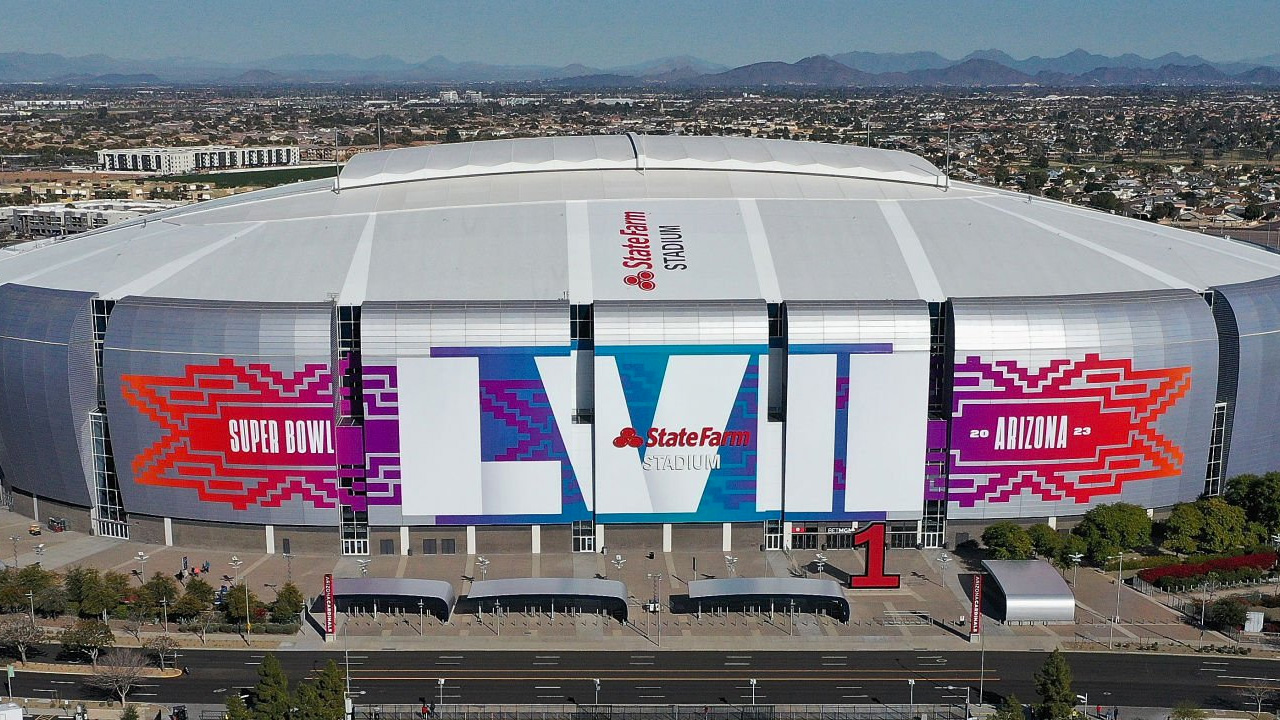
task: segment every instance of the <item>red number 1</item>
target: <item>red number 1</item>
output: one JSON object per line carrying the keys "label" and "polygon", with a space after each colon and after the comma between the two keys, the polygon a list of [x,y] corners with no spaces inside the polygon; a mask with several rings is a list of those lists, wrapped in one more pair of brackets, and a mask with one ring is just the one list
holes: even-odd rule
{"label": "red number 1", "polygon": [[885,563],[887,552],[885,523],[873,523],[855,533],[853,539],[856,547],[867,546],[866,570],[863,574],[850,577],[850,588],[896,589],[900,587],[901,575],[885,573]]}

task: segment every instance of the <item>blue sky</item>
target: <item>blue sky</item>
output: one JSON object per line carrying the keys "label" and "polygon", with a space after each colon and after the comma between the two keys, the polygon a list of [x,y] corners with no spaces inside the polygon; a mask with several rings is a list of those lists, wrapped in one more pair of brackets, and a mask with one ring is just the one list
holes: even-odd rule
{"label": "blue sky", "polygon": [[284,54],[343,53],[364,57],[386,54],[416,62],[438,54],[453,60],[512,64],[616,66],[671,55],[688,54],[732,66],[763,60],[793,61],[809,55],[857,50],[884,52],[932,50],[954,59],[976,49],[999,48],[1016,57],[1059,55],[1078,47],[1107,55],[1133,52],[1150,57],[1173,51],[1219,60],[1233,60],[1280,52],[1275,32],[1280,26],[1280,3],[1273,0],[1071,0],[935,0],[784,2],[563,0],[538,2],[343,0],[182,0],[162,3],[137,0],[0,0],[0,50],[78,55],[100,53],[122,58],[192,57],[220,61],[255,60]]}

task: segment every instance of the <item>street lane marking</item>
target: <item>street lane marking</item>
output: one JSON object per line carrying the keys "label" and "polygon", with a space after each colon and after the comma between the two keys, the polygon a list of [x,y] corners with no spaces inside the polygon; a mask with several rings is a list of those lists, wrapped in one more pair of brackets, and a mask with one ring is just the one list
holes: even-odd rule
{"label": "street lane marking", "polygon": [[1262,677],[1238,676],[1220,676],[1221,679],[1242,680],[1269,681],[1267,682],[1280,682],[1280,679],[1276,678]]}
{"label": "street lane marking", "polygon": [[[668,680],[687,683],[717,683],[727,679],[736,680],[745,679],[740,675],[714,676],[710,678],[690,678],[688,674],[676,675],[623,675],[611,676],[610,680]],[[410,683],[435,682],[439,675],[371,675],[358,678],[363,682],[399,682]],[[454,678],[454,680],[485,680],[514,683],[551,679],[546,675],[468,675],[463,678]],[[795,682],[799,680],[813,680],[814,673],[833,673],[833,670],[811,670],[802,675],[772,675],[762,679],[771,682]],[[954,683],[976,683],[983,679],[975,674],[948,676],[941,678],[928,678],[929,682]],[[902,681],[910,675],[873,675],[866,678],[848,678],[874,682]],[[556,674],[556,680],[583,680],[587,683],[601,675],[597,673],[592,675],[569,676]],[[1001,679],[988,673],[987,682],[998,683]],[[846,670],[840,673],[847,675]]]}
{"label": "street lane marking", "polygon": [[562,688],[559,686],[535,686],[535,690],[558,690]]}
{"label": "street lane marking", "polygon": [[846,660],[848,656],[821,656],[820,660],[821,659],[828,660]]}

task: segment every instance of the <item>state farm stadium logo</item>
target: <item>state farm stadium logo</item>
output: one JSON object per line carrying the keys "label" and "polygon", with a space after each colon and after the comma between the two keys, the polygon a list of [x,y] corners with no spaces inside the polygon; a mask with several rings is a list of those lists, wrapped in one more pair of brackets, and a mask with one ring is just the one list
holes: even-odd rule
{"label": "state farm stadium logo", "polygon": [[647,211],[624,211],[619,234],[623,237],[621,265],[624,271],[633,271],[623,275],[624,284],[645,292],[656,290],[658,283],[658,271],[681,271],[689,269],[683,229],[678,225],[659,225],[653,228]]}
{"label": "state farm stadium logo", "polygon": [[[708,426],[700,429],[653,427],[643,436],[632,427],[624,427],[612,441],[615,448],[695,448],[749,447],[752,442],[752,431],[722,431]],[[664,454],[645,452],[641,462],[644,470],[711,470],[721,467],[721,458],[717,451],[697,454]]]}

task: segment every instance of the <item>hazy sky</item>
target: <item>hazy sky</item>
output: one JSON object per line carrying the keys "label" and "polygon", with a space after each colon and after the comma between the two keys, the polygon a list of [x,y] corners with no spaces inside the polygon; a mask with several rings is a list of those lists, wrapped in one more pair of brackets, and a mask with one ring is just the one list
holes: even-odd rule
{"label": "hazy sky", "polygon": [[686,53],[731,66],[763,60],[794,61],[808,55],[862,50],[875,52],[932,50],[955,59],[975,49],[998,48],[1018,57],[1059,55],[1079,47],[1102,54],[1133,52],[1150,57],[1173,51],[1219,60],[1233,60],[1279,52],[1280,3],[1273,0],[913,0],[818,2],[603,0],[571,0],[535,2],[346,0],[183,0],[164,2],[133,0],[0,0],[0,50],[80,55],[102,53],[121,58],[191,57],[221,61],[255,60],[285,54],[343,53],[364,57],[386,54],[417,62],[435,55],[490,63],[556,65],[578,62],[601,68]]}

